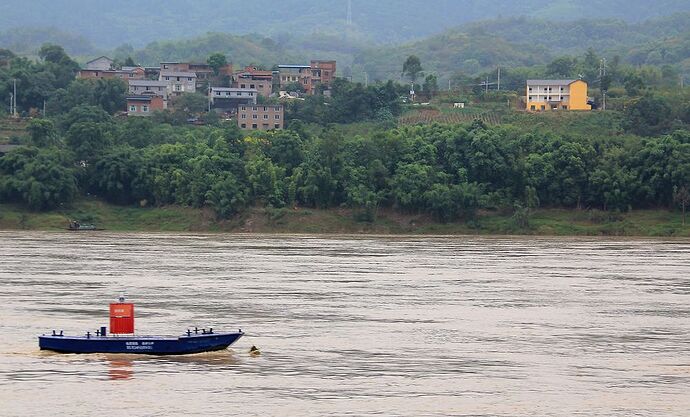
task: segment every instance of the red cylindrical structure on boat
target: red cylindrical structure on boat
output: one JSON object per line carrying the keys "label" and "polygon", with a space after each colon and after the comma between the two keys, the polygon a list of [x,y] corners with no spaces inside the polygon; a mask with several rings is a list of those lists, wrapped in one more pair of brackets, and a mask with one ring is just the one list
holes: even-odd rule
{"label": "red cylindrical structure on boat", "polygon": [[134,304],[128,303],[110,303],[110,334],[134,334]]}

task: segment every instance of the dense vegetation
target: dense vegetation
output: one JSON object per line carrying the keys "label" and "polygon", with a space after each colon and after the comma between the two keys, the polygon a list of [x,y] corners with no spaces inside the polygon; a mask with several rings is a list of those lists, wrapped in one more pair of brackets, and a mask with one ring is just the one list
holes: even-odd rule
{"label": "dense vegetation", "polygon": [[[355,70],[367,72],[371,79],[394,79],[400,76],[399,65],[411,54],[421,58],[428,72],[436,74],[445,81],[457,74],[474,75],[481,71],[501,66],[505,68],[544,66],[559,57],[566,55],[576,56],[584,54],[586,50],[592,49],[610,60],[617,56],[620,64],[658,66],[666,64],[676,66],[676,72],[690,74],[690,30],[688,26],[690,14],[685,13],[633,24],[618,20],[583,20],[564,22],[522,18],[500,19],[469,24],[426,39],[403,45],[375,47],[363,50],[354,56]],[[577,76],[577,72],[568,76]]]}
{"label": "dense vegetation", "polygon": [[35,210],[52,209],[71,203],[79,193],[89,193],[116,204],[206,206],[213,208],[219,217],[228,217],[254,204],[282,207],[295,205],[324,208],[347,206],[359,209],[363,220],[374,220],[379,207],[391,207],[406,212],[428,212],[440,221],[472,220],[479,209],[512,210],[528,222],[529,210],[538,207],[583,207],[625,211],[635,208],[672,207],[679,191],[690,184],[690,135],[686,130],[655,138],[579,136],[528,133],[511,126],[487,127],[478,122],[471,125],[430,125],[392,129],[368,135],[346,135],[333,127],[313,136],[303,129],[244,135],[233,126],[175,128],[146,119],[115,121],[98,109],[80,106],[71,110],[57,125],[49,120],[34,120],[30,126],[32,146],[18,149],[0,159],[0,200],[22,203]]}

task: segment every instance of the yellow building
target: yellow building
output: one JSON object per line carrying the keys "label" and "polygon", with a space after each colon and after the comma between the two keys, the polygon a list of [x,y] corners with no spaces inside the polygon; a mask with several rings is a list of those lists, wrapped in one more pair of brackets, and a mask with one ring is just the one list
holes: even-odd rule
{"label": "yellow building", "polygon": [[527,80],[526,95],[526,110],[531,111],[564,110],[591,110],[591,105],[588,104],[587,90],[588,86],[586,82],[582,80]]}

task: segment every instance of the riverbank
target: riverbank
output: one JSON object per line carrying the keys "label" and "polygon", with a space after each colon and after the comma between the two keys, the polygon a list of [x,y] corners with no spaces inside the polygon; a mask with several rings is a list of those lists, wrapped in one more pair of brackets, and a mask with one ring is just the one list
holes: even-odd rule
{"label": "riverbank", "polygon": [[597,211],[549,209],[535,210],[529,217],[528,224],[520,227],[510,213],[481,212],[475,221],[443,224],[437,222],[425,215],[402,214],[389,210],[381,210],[374,222],[360,221],[358,212],[347,209],[322,210],[306,208],[283,209],[251,208],[229,220],[218,220],[211,210],[180,207],[143,208],[115,206],[96,200],[81,200],[69,208],[48,212],[31,212],[18,205],[0,204],[0,230],[32,230],[55,231],[64,230],[70,219],[76,219],[84,223],[91,223],[110,231],[185,232],[297,233],[322,234],[350,233],[359,234],[474,234],[584,236],[665,236],[690,237],[690,225],[682,226],[680,213],[661,210],[641,210],[622,214]]}

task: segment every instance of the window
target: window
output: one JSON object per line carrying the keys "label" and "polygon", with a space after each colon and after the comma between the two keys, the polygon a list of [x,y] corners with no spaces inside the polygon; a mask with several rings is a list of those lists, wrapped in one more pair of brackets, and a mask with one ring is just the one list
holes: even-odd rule
{"label": "window", "polygon": [[541,109],[542,111],[545,110],[545,105],[541,105]]}
{"label": "window", "polygon": [[278,114],[277,114],[273,117],[277,120],[281,119],[280,118],[280,115]]}
{"label": "window", "polygon": [[145,89],[146,91],[150,91],[150,87],[148,86],[146,86]]}
{"label": "window", "polygon": [[192,77],[188,77],[188,81],[192,81]]}
{"label": "window", "polygon": [[148,112],[149,110],[149,106],[147,105],[143,105],[142,107],[142,111],[144,112]]}
{"label": "window", "polygon": [[178,84],[179,85],[175,85],[175,91],[182,91],[182,86]]}
{"label": "window", "polygon": [[241,106],[241,110],[244,111],[246,111],[246,106]]}
{"label": "window", "polygon": [[265,129],[268,129],[269,128],[269,124],[265,123],[263,125],[262,123],[262,127]]}
{"label": "window", "polygon": [[129,109],[131,113],[132,112],[136,112],[137,110],[137,106],[133,105],[131,105]]}
{"label": "window", "polygon": [[237,92],[237,96],[242,96],[242,92]]}
{"label": "window", "polygon": [[532,111],[536,110],[536,106],[535,105],[531,105],[531,109]]}
{"label": "window", "polygon": [[257,114],[253,114],[252,117],[254,119],[258,119],[258,115]]}
{"label": "window", "polygon": [[253,92],[249,92],[248,94],[250,97],[255,95],[254,94]]}
{"label": "window", "polygon": [[568,108],[568,106],[567,105],[563,105],[562,108],[563,110],[567,110]]}
{"label": "window", "polygon": [[246,128],[247,125],[243,123],[242,125],[241,123],[241,128],[243,129],[247,129]]}
{"label": "window", "polygon": [[247,115],[246,114],[242,114],[241,117],[242,119],[246,119],[247,117]]}
{"label": "window", "polygon": [[267,120],[268,118],[269,120],[269,116],[268,114],[264,114],[263,117],[263,119]]}
{"label": "window", "polygon": [[180,77],[179,76],[175,78],[177,79],[175,80],[180,81]]}
{"label": "window", "polygon": [[254,107],[252,107],[252,111],[257,111],[258,109],[256,106]]}
{"label": "window", "polygon": [[528,87],[530,88],[527,90],[532,91],[532,87]]}
{"label": "window", "polygon": [[280,107],[278,106],[277,106],[273,109],[276,111],[280,111]]}
{"label": "window", "polygon": [[240,88],[244,88],[242,89],[246,88],[246,84],[242,84],[241,83]]}
{"label": "window", "polygon": [[280,125],[278,124],[274,124],[274,128],[276,129],[280,129]]}
{"label": "window", "polygon": [[254,84],[250,84],[250,88],[253,89],[255,89],[255,85]]}
{"label": "window", "polygon": [[255,129],[259,128],[258,127],[257,124],[252,124],[252,128]]}
{"label": "window", "polygon": [[221,95],[221,92],[220,91],[216,91],[216,95],[219,96]]}
{"label": "window", "polygon": [[169,76],[165,76],[165,80],[169,81],[170,79],[170,77]]}
{"label": "window", "polygon": [[164,65],[163,66],[164,69],[168,69],[170,67],[166,64]]}
{"label": "window", "polygon": [[132,78],[134,78],[135,74],[133,73],[129,73],[129,77]]}

